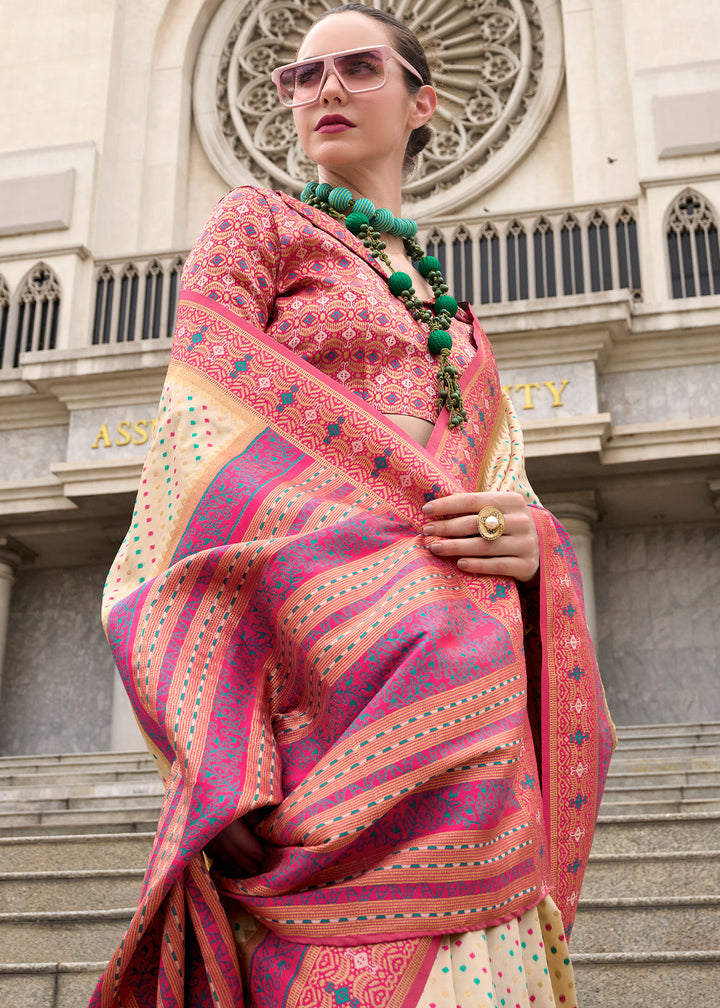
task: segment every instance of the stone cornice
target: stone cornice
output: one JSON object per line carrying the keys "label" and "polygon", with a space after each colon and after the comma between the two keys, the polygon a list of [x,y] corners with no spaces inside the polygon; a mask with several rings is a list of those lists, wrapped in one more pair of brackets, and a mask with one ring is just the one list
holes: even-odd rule
{"label": "stone cornice", "polygon": [[591,361],[595,362],[600,373],[606,373],[720,363],[720,296],[702,297],[648,305],[631,301],[627,292],[610,291],[603,295],[584,295],[548,300],[540,305],[537,301],[481,307],[481,320],[493,346],[500,368]]}
{"label": "stone cornice", "polygon": [[91,255],[89,248],[82,244],[73,244],[65,246],[58,245],[22,251],[18,250],[9,251],[5,253],[0,252],[0,262],[6,262],[30,260],[49,260],[68,255],[75,255],[82,261],[87,260]]}
{"label": "stone cornice", "polygon": [[546,456],[599,453],[610,433],[611,425],[611,415],[606,413],[585,417],[573,417],[555,421],[549,420],[527,421],[522,426],[526,458]]}
{"label": "stone cornice", "polygon": [[0,483],[0,516],[22,515],[71,510],[77,507],[64,495],[62,486],[56,477],[50,476],[40,479],[31,479]]}
{"label": "stone cornice", "polygon": [[0,430],[10,430],[59,426],[67,426],[69,422],[69,415],[67,407],[55,397],[37,393],[30,389],[28,394],[4,398],[0,398]]}
{"label": "stone cornice", "polygon": [[618,425],[612,428],[611,435],[606,441],[600,455],[600,460],[604,466],[647,463],[655,464],[659,461],[698,458],[708,459],[713,457],[720,462],[720,416],[704,420],[690,420],[624,425]]}
{"label": "stone cornice", "polygon": [[83,409],[113,405],[132,405],[158,401],[161,393],[170,353],[169,346],[148,348],[126,345],[118,348],[98,347],[68,351],[61,353],[50,352],[28,355],[21,363],[21,374],[26,383],[60,401],[68,410]]}
{"label": "stone cornice", "polygon": [[116,406],[152,403],[156,406],[162,391],[165,374],[165,369],[146,369],[139,372],[93,376],[89,378],[70,378],[53,381],[48,384],[48,390],[67,406],[67,410],[79,410],[104,407],[109,404]]}
{"label": "stone cornice", "polygon": [[142,458],[135,460],[127,459],[105,460],[94,462],[62,462],[51,465],[52,473],[61,481],[64,494],[69,498],[74,498],[122,493],[137,494],[143,462]]}

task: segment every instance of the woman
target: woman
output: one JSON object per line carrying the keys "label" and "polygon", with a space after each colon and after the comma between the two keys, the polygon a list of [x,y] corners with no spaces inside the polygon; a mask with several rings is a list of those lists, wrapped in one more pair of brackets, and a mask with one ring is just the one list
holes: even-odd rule
{"label": "woman", "polygon": [[97,1005],[371,1005],[383,1008],[574,1004],[574,986],[566,946],[612,746],[612,732],[582,614],[580,581],[567,536],[536,500],[524,476],[519,435],[487,342],[469,306],[456,306],[434,261],[415,244],[413,223],[399,216],[402,174],[426,142],[436,99],[424,55],[414,35],[385,13],[353,4],[329,12],[308,31],[295,62],[272,75],[320,178],[297,199],[248,187],[233,191],[216,209],[186,263],[173,355],[130,531],[107,582],[104,609],[108,634],[143,731],[167,781],[166,797],[138,911],[94,998]]}

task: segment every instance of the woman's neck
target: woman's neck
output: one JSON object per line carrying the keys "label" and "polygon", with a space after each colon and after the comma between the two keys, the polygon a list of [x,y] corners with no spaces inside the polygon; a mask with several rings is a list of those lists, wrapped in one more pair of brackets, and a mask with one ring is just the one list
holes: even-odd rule
{"label": "woman's neck", "polygon": [[399,179],[395,176],[383,178],[382,173],[376,174],[361,168],[345,173],[338,171],[331,171],[320,167],[318,173],[319,181],[328,183],[334,187],[345,187],[356,197],[364,197],[370,199],[377,208],[387,208],[397,216],[401,216],[401,185]]}

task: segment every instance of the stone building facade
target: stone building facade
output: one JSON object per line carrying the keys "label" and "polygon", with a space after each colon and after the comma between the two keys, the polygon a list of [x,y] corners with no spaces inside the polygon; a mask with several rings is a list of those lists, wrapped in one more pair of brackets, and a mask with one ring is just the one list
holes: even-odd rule
{"label": "stone building facade", "polygon": [[[704,0],[419,0],[411,9],[395,5],[430,45],[441,97],[434,141],[408,186],[406,211],[419,219],[423,241],[443,259],[452,290],[472,301],[494,344],[503,383],[512,395],[524,428],[529,474],[540,496],[568,527],[580,556],[589,614],[611,707],[619,724],[720,719],[720,392],[720,59],[720,6]],[[228,189],[247,181],[295,192],[311,172],[268,83],[267,70],[290,59],[320,0],[70,0],[60,5],[0,0],[4,40],[0,71],[0,663],[0,754],[134,747],[138,738],[98,620],[103,578],[127,526],[166,368],[182,262],[211,208]]]}

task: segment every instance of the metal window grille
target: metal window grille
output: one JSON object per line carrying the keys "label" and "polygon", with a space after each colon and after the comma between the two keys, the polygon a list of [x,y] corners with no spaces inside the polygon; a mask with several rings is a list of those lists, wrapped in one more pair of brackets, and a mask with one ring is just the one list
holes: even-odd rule
{"label": "metal window grille", "polygon": [[427,254],[435,257],[440,261],[442,274],[446,276],[447,268],[446,242],[442,234],[439,231],[435,230],[429,234],[427,244]]}
{"label": "metal window grille", "polygon": [[607,222],[604,216],[599,210],[595,210],[588,221],[588,237],[590,280],[591,291],[608,290],[613,288],[609,230]]}
{"label": "metal window grille", "polygon": [[720,248],[716,218],[711,208],[702,196],[694,191],[687,190],[674,201],[668,219],[667,238],[671,293],[672,298],[700,296],[720,293]]}
{"label": "metal window grille", "polygon": [[460,228],[453,240],[453,253],[454,295],[458,301],[467,301],[472,304],[473,298],[473,273],[472,244],[469,233],[464,228]]}
{"label": "metal window grille", "polygon": [[561,255],[563,279],[563,293],[567,295],[584,293],[585,287],[583,272],[582,237],[579,222],[574,215],[568,213],[563,220],[560,233],[561,243]]}
{"label": "metal window grille", "polygon": [[133,263],[127,263],[120,276],[120,292],[118,310],[117,331],[116,342],[134,342],[137,319],[139,277],[138,271]]}
{"label": "metal window grille", "polygon": [[19,293],[15,345],[13,357],[13,366],[18,367],[21,352],[53,350],[56,346],[60,304],[60,289],[58,280],[53,271],[43,263],[38,263],[31,271]]}
{"label": "metal window grille", "polygon": [[533,231],[534,268],[535,278],[535,298],[555,297],[557,292],[555,264],[554,234],[550,222],[542,216],[537,222]]}
{"label": "metal window grille", "polygon": [[528,272],[527,249],[527,237],[523,225],[517,220],[513,220],[509,225],[506,237],[506,255],[507,267],[508,301],[528,299]]}
{"label": "metal window grille", "polygon": [[496,229],[491,223],[485,223],[482,228],[479,238],[480,297],[480,301],[484,304],[500,302],[502,297],[501,262],[500,257],[500,240]]}
{"label": "metal window grille", "polygon": [[0,369],[5,365],[6,348],[7,349],[9,358],[11,355],[7,343],[9,323],[10,307],[10,291],[4,278],[0,275]]}
{"label": "metal window grille", "polygon": [[98,273],[96,282],[95,305],[93,317],[92,345],[110,344],[111,336],[112,312],[115,279],[113,270],[106,264]]}
{"label": "metal window grille", "polygon": [[162,268],[158,260],[151,260],[145,272],[145,294],[141,337],[143,340],[160,338],[161,330],[162,298],[164,277]]}
{"label": "metal window grille", "polygon": [[629,289],[635,299],[639,299],[641,292],[641,282],[637,224],[633,214],[627,207],[623,207],[618,214],[615,226],[618,263],[618,287]]}
{"label": "metal window grille", "polygon": [[171,339],[175,330],[178,299],[182,272],[185,261],[181,258],[177,258],[170,271],[169,277],[168,308],[166,324],[166,336]]}

